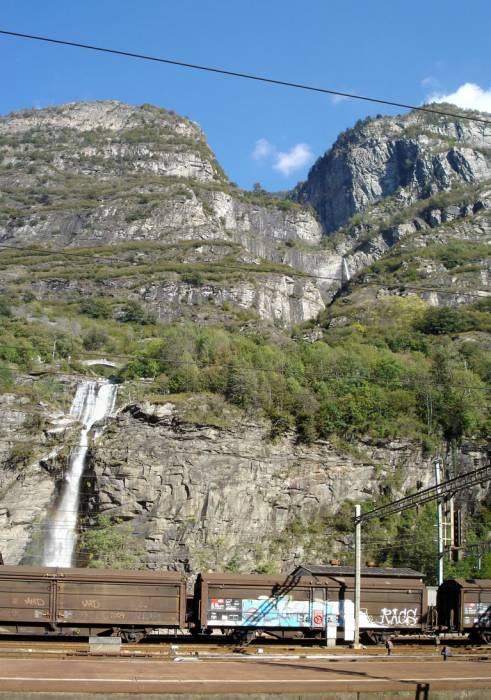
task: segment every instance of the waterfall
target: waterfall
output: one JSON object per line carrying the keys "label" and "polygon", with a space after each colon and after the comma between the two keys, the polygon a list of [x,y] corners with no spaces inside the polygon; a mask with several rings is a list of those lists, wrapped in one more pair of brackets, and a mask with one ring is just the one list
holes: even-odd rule
{"label": "waterfall", "polygon": [[110,414],[114,407],[117,390],[116,385],[106,381],[85,381],[78,386],[70,411],[70,416],[80,421],[82,426],[78,443],[70,459],[61,498],[48,532],[43,555],[43,565],[48,566],[71,567],[76,540],[76,530],[80,493],[80,485],[89,446],[89,432],[93,425]]}
{"label": "waterfall", "polygon": [[343,257],[342,262],[342,281],[345,282],[349,282],[351,278],[349,267],[347,261],[345,257]]}

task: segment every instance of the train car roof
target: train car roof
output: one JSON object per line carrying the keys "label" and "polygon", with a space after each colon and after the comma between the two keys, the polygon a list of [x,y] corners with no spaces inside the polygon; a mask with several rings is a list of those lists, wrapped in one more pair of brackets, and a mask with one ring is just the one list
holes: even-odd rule
{"label": "train car roof", "polygon": [[179,583],[185,580],[183,575],[175,572],[142,570],[117,570],[90,568],[77,568],[43,567],[16,565],[1,565],[0,570],[0,578],[25,578],[30,579],[59,578],[72,581],[77,580],[81,581],[86,580],[105,582],[137,582],[142,583],[146,582],[153,583]]}
{"label": "train car roof", "polygon": [[448,587],[449,586],[459,586],[460,588],[471,589],[491,589],[491,579],[448,579],[443,582],[442,586]]}
{"label": "train car roof", "polygon": [[238,574],[226,572],[210,572],[208,573],[198,573],[198,580],[210,585],[233,584],[257,586],[279,585],[287,587],[292,586],[311,586],[314,582],[314,578],[308,572],[305,576],[297,573],[291,574],[277,574],[273,575],[265,574]]}
{"label": "train car roof", "polygon": [[[302,576],[313,575],[317,577],[326,576],[354,576],[355,571],[354,567],[350,566],[320,565],[304,565],[299,566],[294,570],[293,575],[298,575]],[[371,567],[365,566],[361,568],[361,576],[367,577],[404,578],[413,578],[422,579],[426,576],[421,572],[408,568],[393,568]]]}

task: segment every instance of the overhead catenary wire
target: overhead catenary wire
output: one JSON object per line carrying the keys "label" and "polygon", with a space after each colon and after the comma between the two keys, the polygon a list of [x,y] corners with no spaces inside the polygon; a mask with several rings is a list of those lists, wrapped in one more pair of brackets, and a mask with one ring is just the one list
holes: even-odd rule
{"label": "overhead catenary wire", "polygon": [[50,37],[0,29],[0,35],[13,37],[82,49],[91,51],[147,61],[232,77],[285,87],[362,101],[435,114],[457,119],[463,119],[491,125],[491,120],[482,117],[459,114],[426,106],[418,106],[400,102],[352,93],[316,86],[247,73],[160,57],[130,51],[98,46],[91,44]]}

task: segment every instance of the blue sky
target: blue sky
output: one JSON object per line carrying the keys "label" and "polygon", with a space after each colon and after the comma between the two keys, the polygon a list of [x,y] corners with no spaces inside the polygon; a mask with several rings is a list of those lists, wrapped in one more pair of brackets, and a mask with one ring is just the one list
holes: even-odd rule
{"label": "blue sky", "polygon": [[[489,40],[491,2],[482,0],[414,0],[410,2],[397,0],[312,0],[303,4],[295,0],[190,0],[83,0],[2,0],[0,28],[117,48],[262,75],[421,105],[430,94],[453,95],[456,102],[491,111],[491,56]],[[116,99],[133,104],[151,103],[177,111],[199,122],[230,179],[249,189],[255,181],[272,190],[289,188],[305,177],[312,162],[330,146],[338,133],[369,114],[393,114],[399,110],[348,100],[338,101],[326,96],[171,67],[0,36],[0,115],[31,106],[41,107],[76,100]],[[478,87],[461,89],[468,82]]]}

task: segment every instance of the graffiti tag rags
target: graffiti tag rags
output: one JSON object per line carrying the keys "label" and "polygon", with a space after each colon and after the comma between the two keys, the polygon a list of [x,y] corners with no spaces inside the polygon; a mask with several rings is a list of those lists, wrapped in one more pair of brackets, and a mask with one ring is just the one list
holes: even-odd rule
{"label": "graffiti tag rags", "polygon": [[406,625],[411,626],[417,624],[417,608],[412,609],[406,608],[402,609],[392,608],[393,609],[386,608],[382,608],[378,622],[381,624],[390,626],[401,625]]}

